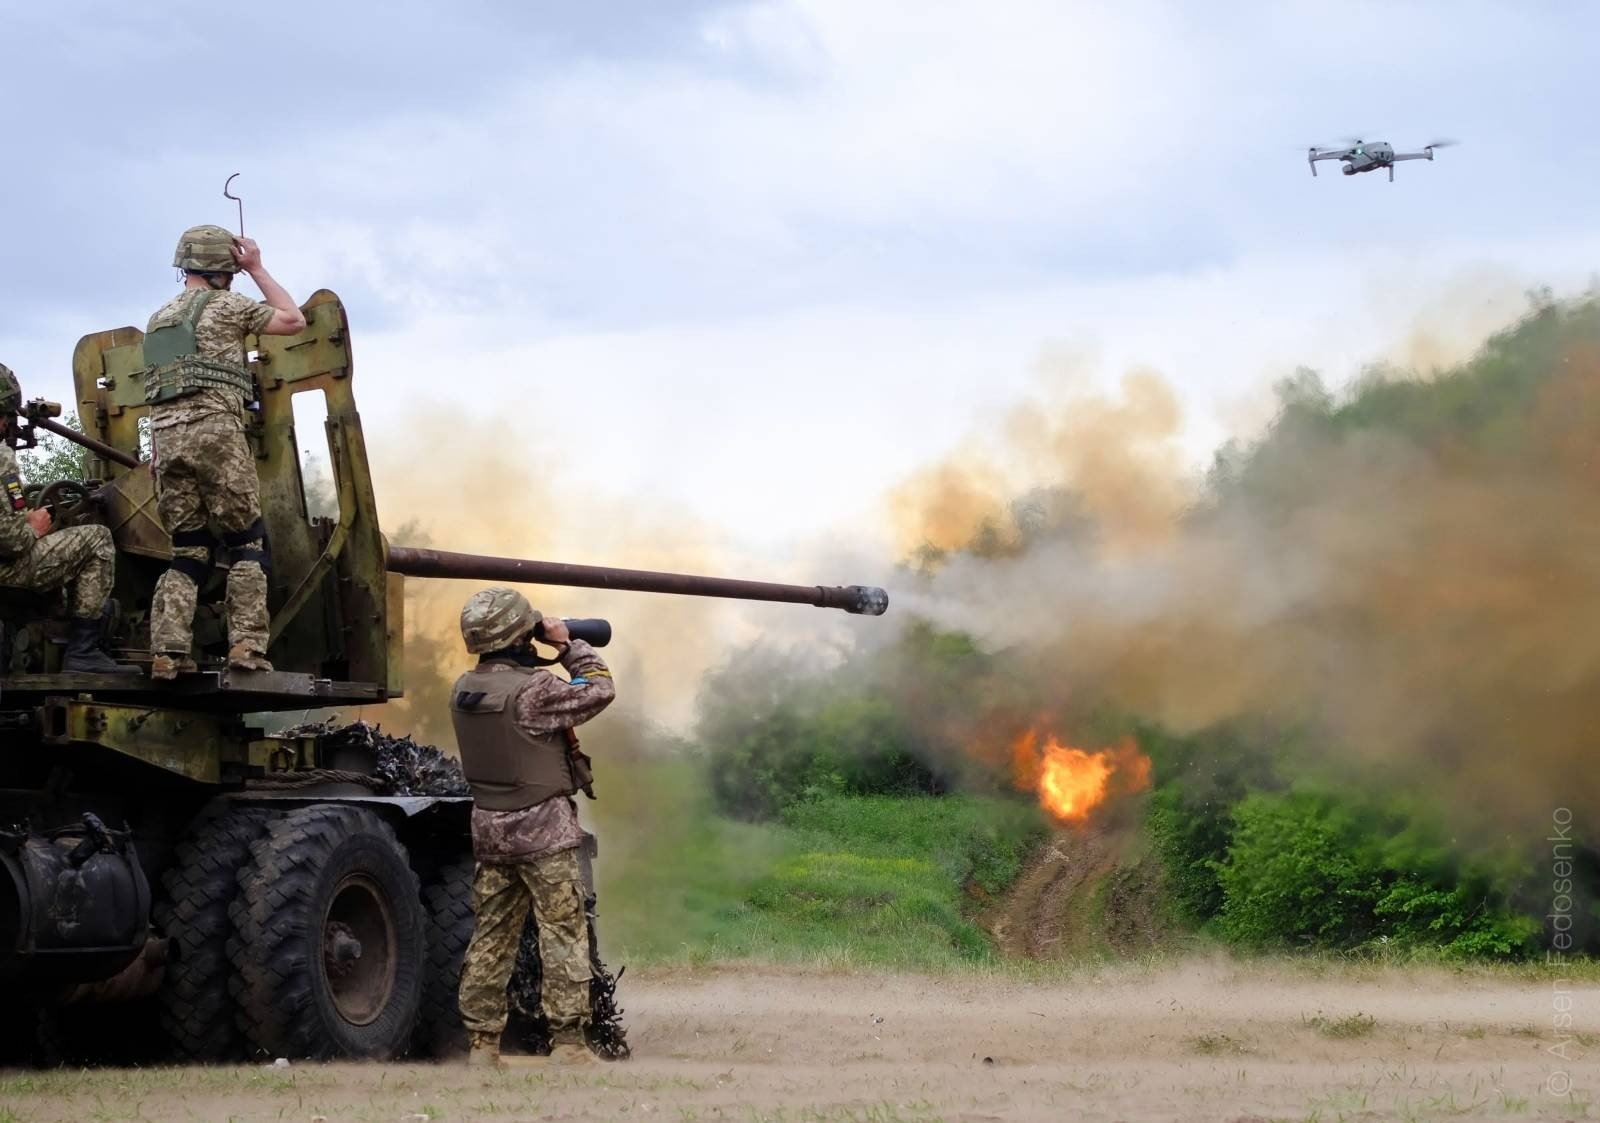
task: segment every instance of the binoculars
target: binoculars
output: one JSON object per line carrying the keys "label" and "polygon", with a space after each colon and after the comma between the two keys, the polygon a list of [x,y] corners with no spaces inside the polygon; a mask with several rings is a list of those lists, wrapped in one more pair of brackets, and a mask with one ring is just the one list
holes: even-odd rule
{"label": "binoculars", "polygon": [[[590,618],[564,618],[570,638],[575,640],[580,639],[597,648],[607,646],[612,636],[612,628],[610,622],[604,619]],[[544,622],[541,620],[534,628],[534,637],[541,642],[545,642]]]}

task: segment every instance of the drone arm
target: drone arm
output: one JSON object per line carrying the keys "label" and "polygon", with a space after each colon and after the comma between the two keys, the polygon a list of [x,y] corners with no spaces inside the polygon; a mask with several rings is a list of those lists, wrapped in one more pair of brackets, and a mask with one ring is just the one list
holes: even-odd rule
{"label": "drone arm", "polygon": [[1427,160],[1431,161],[1434,158],[1432,149],[1426,149],[1422,151],[1413,153],[1397,153],[1391,157],[1391,164],[1398,162],[1410,160]]}
{"label": "drone arm", "polygon": [[1308,150],[1307,159],[1313,176],[1317,175],[1316,162],[1326,160],[1344,160],[1350,155],[1349,149],[1335,149],[1321,150],[1313,147]]}

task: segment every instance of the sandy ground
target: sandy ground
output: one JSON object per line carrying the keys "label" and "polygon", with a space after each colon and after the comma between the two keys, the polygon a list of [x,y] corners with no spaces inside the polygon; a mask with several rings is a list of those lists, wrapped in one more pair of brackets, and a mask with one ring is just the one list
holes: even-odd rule
{"label": "sandy ground", "polygon": [[[623,993],[636,1054],[632,1062],[560,1069],[542,1062],[496,1071],[423,1064],[66,1071],[0,1074],[0,1123],[70,1120],[662,1120],[820,1121],[971,1120],[1333,1120],[1483,1118],[1600,1118],[1600,986],[1395,968],[1311,968],[1190,962],[1156,968],[1115,967],[1040,983],[990,975],[924,976],[733,968],[627,977]],[[1563,994],[1570,1003],[1576,1037],[1562,1041],[1553,1020]]]}

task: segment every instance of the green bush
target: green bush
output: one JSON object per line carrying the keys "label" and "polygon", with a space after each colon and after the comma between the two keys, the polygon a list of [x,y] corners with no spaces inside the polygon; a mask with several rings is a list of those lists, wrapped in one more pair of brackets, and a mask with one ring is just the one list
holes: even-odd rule
{"label": "green bush", "polygon": [[1274,773],[1276,757],[1285,755],[1282,739],[1221,726],[1189,737],[1178,737],[1148,726],[1138,731],[1138,741],[1151,760],[1153,789],[1148,806],[1147,826],[1176,918],[1197,925],[1215,916],[1222,908],[1224,894],[1216,872],[1228,849],[1232,833],[1231,808],[1251,789],[1279,787]]}
{"label": "green bush", "polygon": [[827,671],[797,668],[792,659],[759,648],[747,650],[709,677],[700,697],[697,739],[703,748],[717,805],[722,811],[747,819],[773,818],[790,804],[829,795],[920,795],[946,792],[964,762],[964,727],[981,709],[975,702],[988,680],[989,661],[966,634],[940,631],[923,621],[914,621],[897,634],[892,649]]}
{"label": "green bush", "polygon": [[1485,872],[1462,864],[1425,821],[1348,796],[1336,800],[1325,793],[1254,793],[1242,799],[1232,812],[1233,829],[1226,858],[1214,866],[1224,899],[1215,921],[1224,937],[1251,947],[1282,946],[1436,948],[1448,956],[1512,958],[1529,954],[1539,933],[1539,921],[1513,910]]}
{"label": "green bush", "polygon": [[745,723],[728,723],[707,738],[706,750],[713,792],[721,809],[743,818],[772,818],[790,804],[827,795],[904,794],[935,793],[943,787],[938,776],[914,754],[909,735],[890,701],[855,697],[827,701],[812,707],[785,702]]}
{"label": "green bush", "polygon": [[1233,811],[1234,826],[1226,860],[1215,865],[1223,899],[1218,918],[1221,933],[1239,943],[1262,946],[1287,942],[1346,946],[1365,938],[1377,888],[1350,853],[1354,822],[1345,809],[1305,797],[1253,793],[1242,800]]}

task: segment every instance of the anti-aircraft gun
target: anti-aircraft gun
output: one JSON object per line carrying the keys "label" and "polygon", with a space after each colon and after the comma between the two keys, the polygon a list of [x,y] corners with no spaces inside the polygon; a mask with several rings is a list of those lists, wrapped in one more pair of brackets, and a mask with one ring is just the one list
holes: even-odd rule
{"label": "anti-aircraft gun", "polygon": [[[350,334],[343,305],[325,289],[306,303],[307,328],[297,336],[255,339],[250,361],[259,392],[247,415],[270,545],[271,673],[226,669],[223,556],[203,588],[194,637],[201,670],[158,685],[145,676],[61,674],[61,605],[25,591],[0,588],[0,980],[32,1015],[96,1002],[153,1006],[172,1054],[191,1060],[245,1055],[387,1057],[452,1048],[463,1040],[453,991],[471,925],[469,801],[461,795],[386,794],[370,742],[315,729],[265,734],[271,715],[377,704],[403,695],[404,579],[458,578],[800,603],[877,616],[888,608],[883,589],[789,585],[483,556],[390,544],[383,535],[354,395]],[[87,335],[75,348],[73,374],[82,433],[63,426],[49,403],[29,402],[20,426],[22,444],[37,431],[53,432],[85,447],[86,481],[46,481],[34,502],[51,506],[58,526],[94,520],[110,527],[119,549],[115,604],[104,641],[123,660],[147,663],[150,593],[172,555],[149,468],[141,331],[128,327]],[[300,394],[322,399],[332,503],[308,503],[294,408]],[[33,1021],[8,1013],[0,1023],[0,1064],[9,1035],[27,1037]]]}

